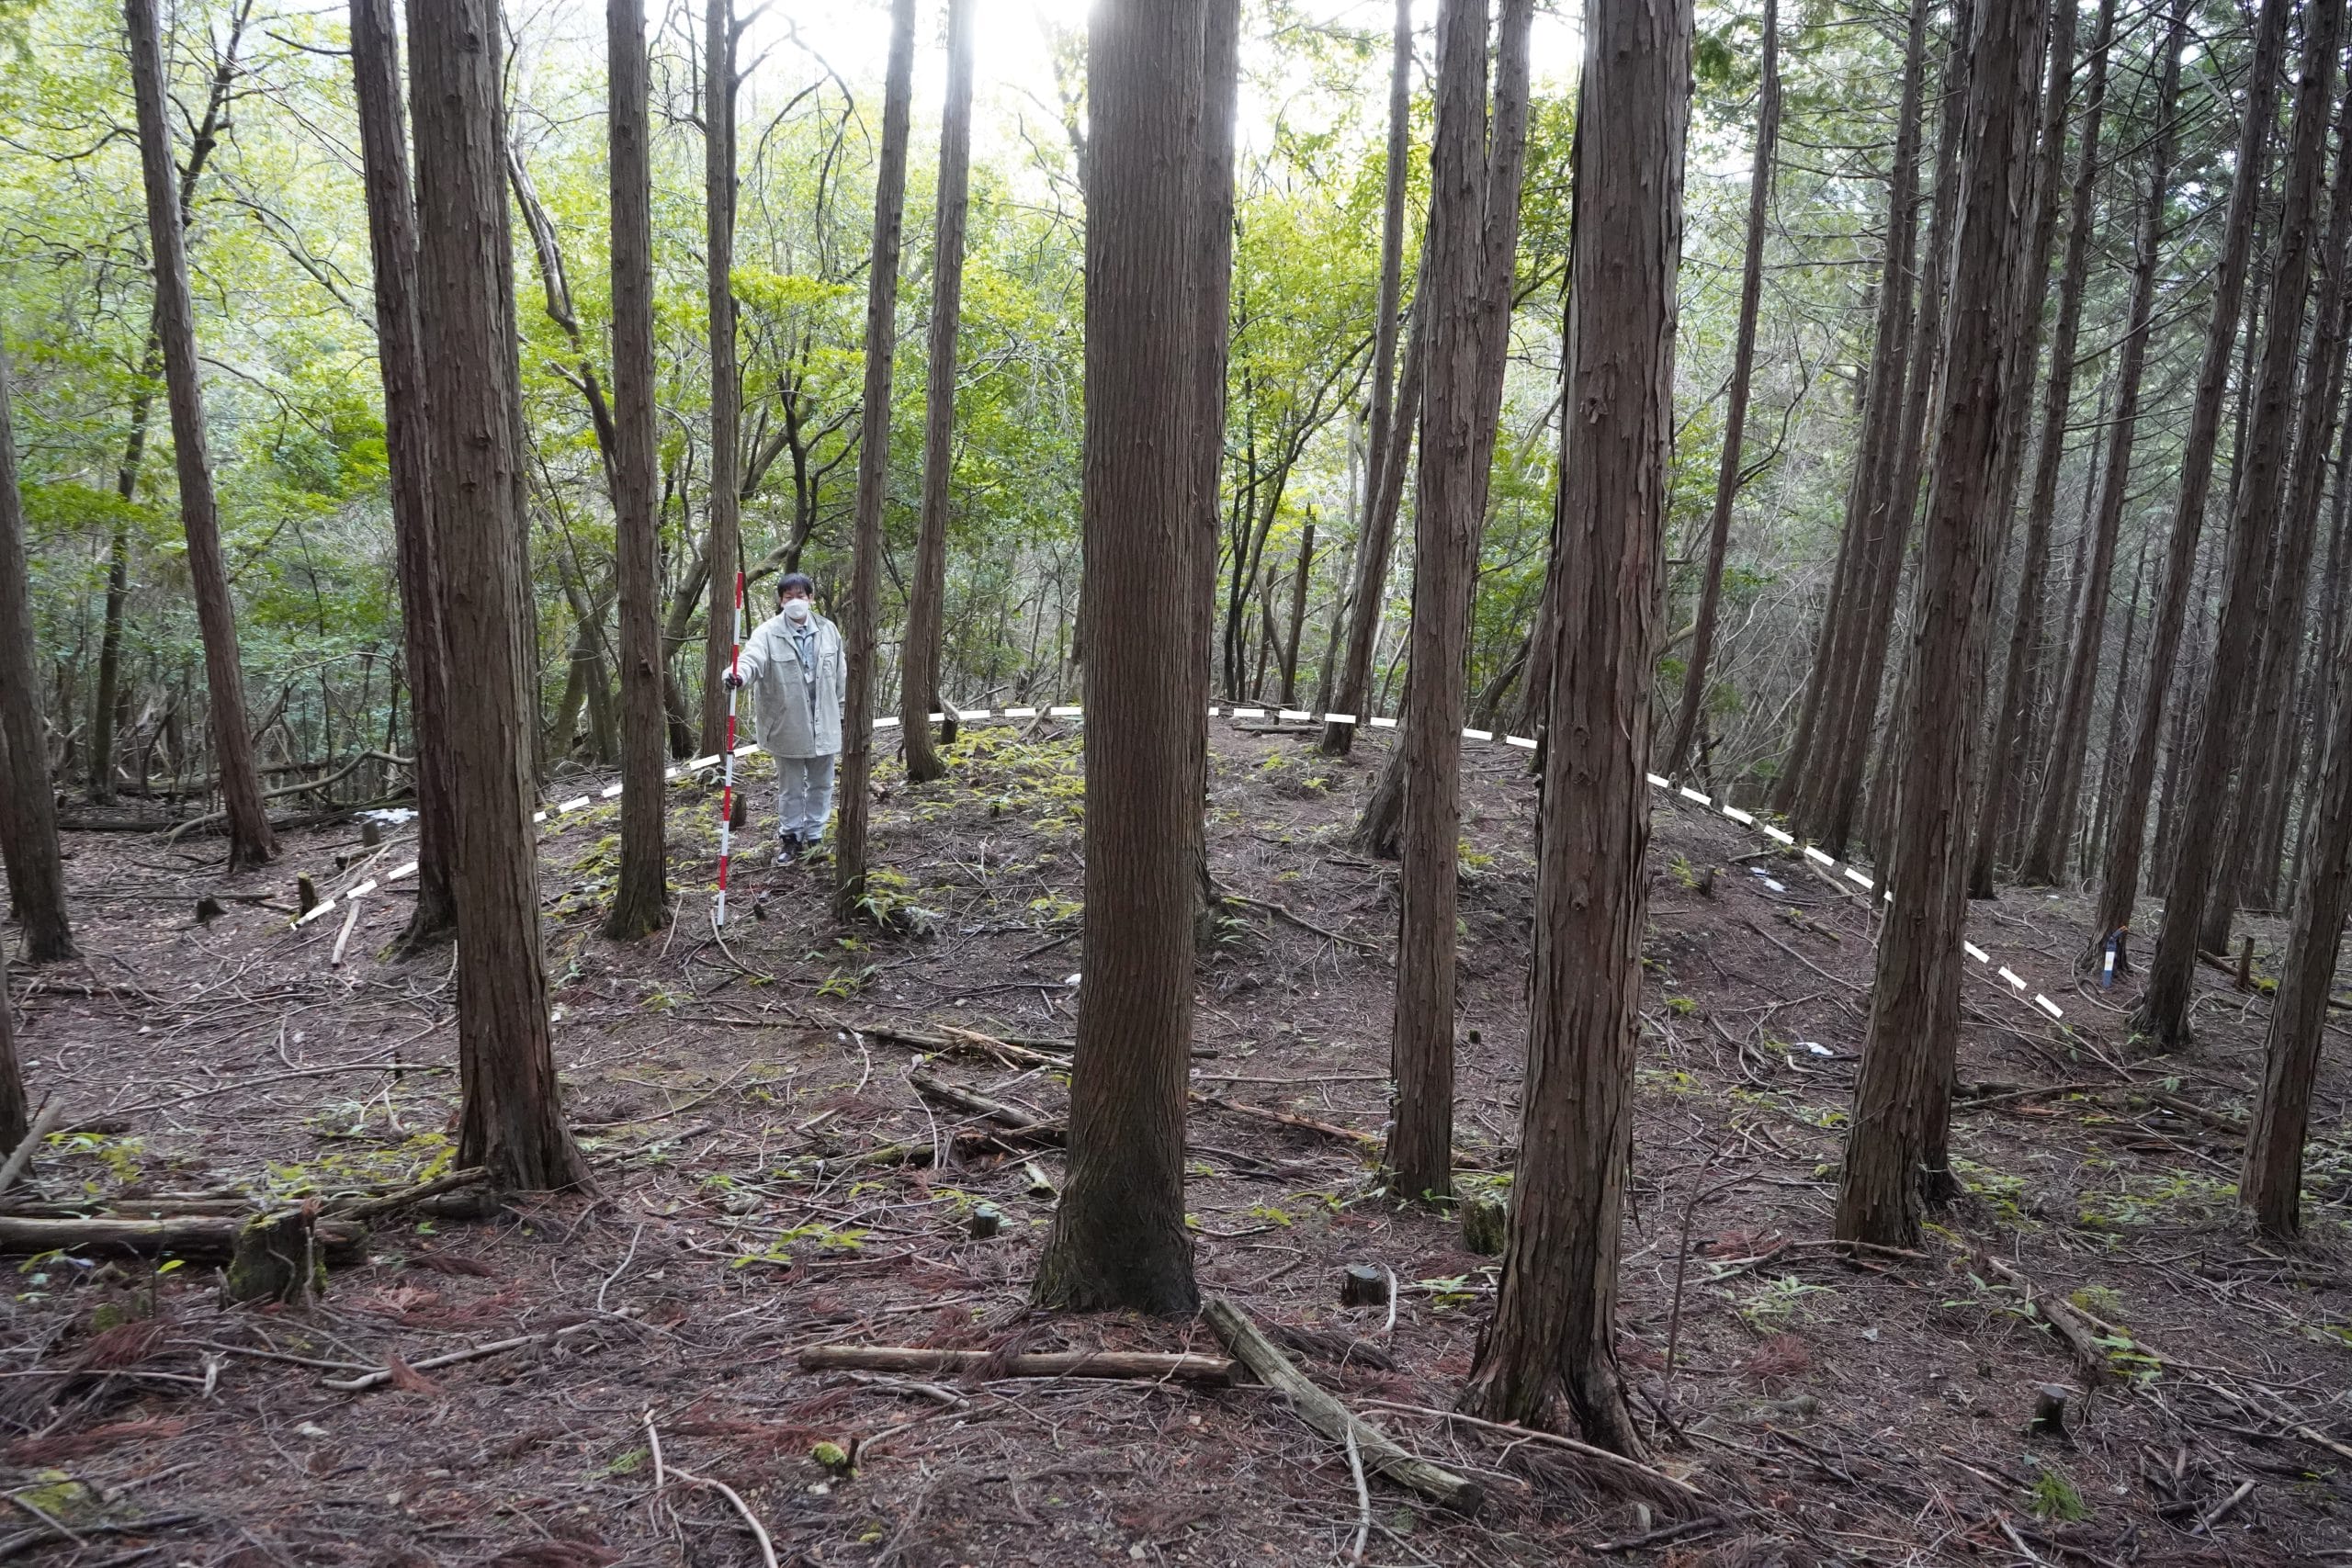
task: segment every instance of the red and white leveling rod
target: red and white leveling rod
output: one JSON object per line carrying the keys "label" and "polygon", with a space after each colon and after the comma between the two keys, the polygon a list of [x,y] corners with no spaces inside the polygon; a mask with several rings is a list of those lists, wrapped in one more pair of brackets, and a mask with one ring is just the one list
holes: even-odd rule
{"label": "red and white leveling rod", "polygon": [[[733,777],[735,761],[739,687],[729,684],[721,814],[721,828],[714,922],[722,927],[725,922],[731,834]],[[735,579],[733,638],[729,667],[730,676],[737,674],[743,633],[744,575],[740,569]]]}

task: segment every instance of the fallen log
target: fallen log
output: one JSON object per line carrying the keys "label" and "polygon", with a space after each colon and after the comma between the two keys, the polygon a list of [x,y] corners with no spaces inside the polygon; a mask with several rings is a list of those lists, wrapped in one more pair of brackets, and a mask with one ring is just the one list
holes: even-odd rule
{"label": "fallen log", "polygon": [[909,1070],[909,1080],[918,1092],[929,1099],[984,1119],[1005,1131],[1007,1135],[1057,1145],[1065,1142],[1066,1129],[1056,1123],[1038,1121],[1033,1116],[980,1093],[947,1082],[920,1066]]}
{"label": "fallen log", "polygon": [[[40,1218],[0,1215],[0,1255],[20,1256],[56,1251],[141,1257],[169,1255],[198,1261],[225,1261],[231,1258],[246,1218],[239,1215],[178,1215],[157,1219],[92,1218]],[[354,1263],[365,1254],[366,1227],[348,1221],[324,1221],[316,1227],[321,1254],[331,1263]]]}
{"label": "fallen log", "polygon": [[1114,1351],[1032,1352],[1004,1356],[989,1351],[839,1345],[810,1347],[798,1354],[802,1371],[854,1370],[893,1372],[966,1373],[978,1371],[992,1377],[1028,1378],[1073,1377],[1185,1382],[1221,1387],[1232,1383],[1236,1363],[1227,1359],[1199,1354]]}
{"label": "fallen log", "polygon": [[1413,1455],[1306,1378],[1240,1310],[1219,1297],[1204,1301],[1203,1314],[1228,1352],[1266,1383],[1283,1392],[1302,1421],[1343,1448],[1352,1441],[1366,1466],[1442,1506],[1464,1514],[1476,1512],[1484,1494],[1479,1484]]}
{"label": "fallen log", "polygon": [[387,1214],[459,1188],[482,1182],[487,1179],[485,1169],[476,1167],[455,1170],[400,1190],[371,1198],[344,1200],[330,1205],[325,1212],[327,1217],[352,1220],[368,1219]]}
{"label": "fallen log", "polygon": [[2033,1283],[2009,1264],[1980,1247],[1974,1257],[1979,1267],[2016,1290],[2070,1348],[2086,1387],[2095,1387],[2109,1370],[2104,1348],[2069,1303],[2047,1291],[2038,1291]]}

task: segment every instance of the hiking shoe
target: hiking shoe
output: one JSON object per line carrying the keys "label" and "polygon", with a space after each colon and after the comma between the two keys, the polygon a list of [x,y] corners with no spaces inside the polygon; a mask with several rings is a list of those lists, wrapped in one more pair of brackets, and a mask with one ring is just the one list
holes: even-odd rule
{"label": "hiking shoe", "polygon": [[800,852],[799,840],[794,835],[785,835],[778,840],[778,852],[773,863],[776,869],[786,869],[794,864]]}

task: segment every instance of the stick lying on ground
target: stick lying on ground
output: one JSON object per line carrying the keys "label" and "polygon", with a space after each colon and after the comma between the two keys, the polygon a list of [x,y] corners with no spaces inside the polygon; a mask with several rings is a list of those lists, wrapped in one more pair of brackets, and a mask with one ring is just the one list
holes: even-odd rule
{"label": "stick lying on ground", "polygon": [[1476,1511],[1484,1495],[1478,1483],[1412,1455],[1382,1431],[1353,1415],[1337,1399],[1310,1382],[1243,1313],[1225,1300],[1214,1298],[1203,1302],[1203,1314],[1229,1352],[1265,1382],[1283,1393],[1301,1419],[1333,1441],[1345,1445],[1351,1438],[1366,1466],[1445,1507],[1465,1514]]}
{"label": "stick lying on ground", "polygon": [[483,1168],[477,1167],[456,1170],[401,1190],[373,1198],[348,1200],[328,1207],[328,1217],[356,1220],[381,1216],[453,1190],[484,1181],[486,1174]]}
{"label": "stick lying on ground", "polygon": [[[533,1346],[554,1344],[615,1319],[625,1319],[633,1315],[633,1309],[624,1308],[607,1314],[549,1331],[487,1343],[407,1363],[404,1371],[413,1373],[480,1359]],[[322,1386],[339,1392],[360,1392],[389,1385],[401,1374],[386,1367],[346,1379],[322,1379]]]}
{"label": "stick lying on ground", "polygon": [[[0,1168],[0,1193],[5,1193],[29,1166],[34,1154],[62,1115],[63,1102],[52,1097],[41,1106],[26,1135]],[[7,1005],[5,998],[0,998],[0,1006]]]}
{"label": "stick lying on ground", "polygon": [[1019,1378],[1081,1377],[1120,1380],[1170,1381],[1225,1387],[1232,1382],[1236,1363],[1222,1358],[1196,1354],[1112,1351],[1031,1352],[1006,1357],[989,1351],[831,1345],[812,1347],[798,1353],[802,1371],[856,1370],[901,1372],[981,1372],[993,1376]]}

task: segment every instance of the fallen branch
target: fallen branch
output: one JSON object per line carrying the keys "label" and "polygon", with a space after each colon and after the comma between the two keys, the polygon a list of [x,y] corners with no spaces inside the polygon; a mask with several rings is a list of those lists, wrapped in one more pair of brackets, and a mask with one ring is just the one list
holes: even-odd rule
{"label": "fallen branch", "polygon": [[1218,895],[1227,901],[1264,910],[1291,924],[1317,936],[1374,954],[1384,951],[1377,942],[1345,935],[1306,919],[1281,904],[1226,891]]}
{"label": "fallen branch", "polygon": [[1377,1153],[1382,1144],[1378,1135],[1299,1114],[1246,1103],[1196,1091],[1187,1091],[1191,1101],[1247,1118],[1311,1133],[1345,1142]]}
{"label": "fallen branch", "polygon": [[1308,1380],[1239,1309],[1221,1298],[1211,1298],[1203,1303],[1203,1314],[1227,1350],[1265,1382],[1284,1393],[1300,1419],[1336,1443],[1353,1443],[1364,1464],[1442,1506],[1466,1514],[1476,1511],[1484,1495],[1478,1483],[1417,1457]]}
{"label": "fallen branch", "polygon": [[1058,1124],[1039,1121],[1025,1112],[972,1090],[944,1081],[920,1066],[908,1072],[909,1082],[926,1098],[984,1119],[1004,1130],[1007,1135],[1058,1145],[1065,1141],[1066,1130]]}
{"label": "fallen branch", "polygon": [[[63,1102],[52,1097],[41,1106],[27,1134],[0,1168],[0,1194],[5,1194],[28,1167],[34,1154],[62,1114]],[[0,1006],[6,1006],[6,998],[0,998]]]}
{"label": "fallen branch", "polygon": [[458,1188],[480,1183],[487,1178],[483,1168],[475,1167],[456,1170],[401,1190],[373,1198],[347,1200],[327,1208],[327,1217],[356,1220],[375,1218]]}
{"label": "fallen branch", "polygon": [[[34,1218],[0,1215],[0,1255],[19,1256],[56,1251],[142,1257],[166,1254],[196,1260],[225,1260],[232,1255],[237,1236],[250,1215],[187,1215],[148,1220],[109,1217],[74,1218]],[[365,1227],[347,1222],[322,1222],[316,1230],[322,1255],[332,1263],[356,1261],[365,1251]]]}
{"label": "fallen branch", "polygon": [[2218,1395],[2247,1414],[2279,1427],[2284,1432],[2346,1461],[2352,1461],[2352,1447],[2250,1394],[2228,1385],[2165,1353],[2134,1334],[2129,1334],[2086,1308],[2075,1308],[2081,1316],[2104,1333],[2156,1361],[2181,1379]]}
{"label": "fallen branch", "polygon": [[1713,1504],[1704,1492],[1655,1467],[1572,1438],[1519,1425],[1493,1421],[1455,1411],[1371,1398],[1364,1403],[1373,1406],[1447,1421],[1506,1438],[1557,1449],[1587,1460],[1626,1488],[1675,1507]]}
{"label": "fallen branch", "polygon": [[1234,1361],[1200,1354],[1116,1351],[1030,1352],[1007,1357],[989,1351],[841,1345],[810,1346],[799,1353],[798,1365],[808,1371],[844,1370],[898,1372],[968,1373],[1013,1378],[1053,1378],[1070,1377],[1190,1382],[1210,1386],[1228,1386],[1233,1380]]}
{"label": "fallen branch", "polygon": [[2086,1388],[2096,1386],[2109,1370],[2108,1358],[2094,1334],[2066,1302],[2045,1291],[2038,1292],[2032,1282],[2004,1260],[1981,1248],[1974,1254],[1978,1266],[2014,1288],[2069,1347]]}
{"label": "fallen branch", "polygon": [[[532,1346],[551,1345],[597,1326],[611,1319],[633,1316],[633,1309],[622,1308],[604,1317],[594,1318],[554,1330],[487,1343],[403,1364],[403,1371],[414,1373],[481,1359]],[[401,1374],[390,1367],[374,1370],[350,1379],[322,1379],[322,1386],[339,1392],[361,1392],[390,1384]],[[673,1469],[673,1473],[685,1474]]]}
{"label": "fallen branch", "polygon": [[672,1465],[667,1472],[688,1483],[709,1488],[722,1495],[744,1520],[756,1540],[765,1568],[779,1568],[771,1537],[743,1499],[732,1487],[722,1482],[704,1477]]}
{"label": "fallen branch", "polygon": [[[369,750],[358,753],[342,768],[328,775],[264,791],[261,798],[266,801],[290,795],[322,790],[354,773],[366,762],[372,760],[402,768],[413,767],[414,761],[386,752]],[[228,813],[224,810],[188,819],[173,828],[166,840],[167,845],[198,828],[226,819]]]}

